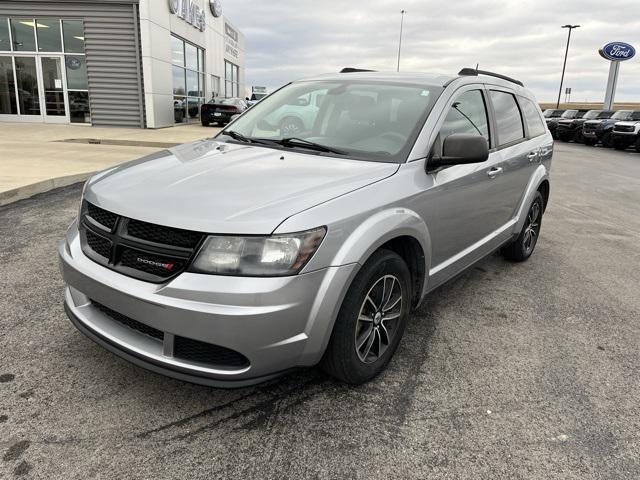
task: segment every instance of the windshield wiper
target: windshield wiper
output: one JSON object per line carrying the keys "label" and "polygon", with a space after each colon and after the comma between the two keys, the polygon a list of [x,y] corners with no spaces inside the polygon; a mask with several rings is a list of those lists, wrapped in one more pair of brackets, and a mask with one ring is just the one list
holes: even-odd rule
{"label": "windshield wiper", "polygon": [[296,137],[288,137],[275,141],[279,144],[288,147],[297,147],[306,148],[314,150],[338,154],[341,155],[347,155],[347,152],[342,150],[331,147],[317,143],[304,139]]}
{"label": "windshield wiper", "polygon": [[268,145],[272,143],[268,141],[251,137],[247,137],[240,133],[236,131],[232,130],[222,131],[222,134],[226,135],[238,141],[245,143],[252,143],[257,144]]}

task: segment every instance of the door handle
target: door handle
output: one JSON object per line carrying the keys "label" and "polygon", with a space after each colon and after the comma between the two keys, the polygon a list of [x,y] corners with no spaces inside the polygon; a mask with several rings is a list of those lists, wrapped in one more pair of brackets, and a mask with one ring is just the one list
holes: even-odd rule
{"label": "door handle", "polygon": [[531,162],[535,160],[538,156],[538,151],[531,151],[527,156],[528,160]]}
{"label": "door handle", "polygon": [[492,167],[487,173],[487,175],[491,178],[495,178],[495,177],[503,172],[503,168],[501,167]]}

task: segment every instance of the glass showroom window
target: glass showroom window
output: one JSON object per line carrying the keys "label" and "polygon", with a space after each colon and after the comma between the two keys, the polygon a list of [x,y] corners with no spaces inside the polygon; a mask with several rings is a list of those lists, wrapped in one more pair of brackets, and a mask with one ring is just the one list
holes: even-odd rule
{"label": "glass showroom window", "polygon": [[[0,57],[0,114],[37,115],[43,114],[61,116],[66,115],[65,102],[65,94],[68,100],[70,121],[76,123],[90,123],[90,117],[87,72],[84,45],[84,29],[82,20],[70,20],[55,18],[12,18],[0,17],[0,51],[16,53]],[[41,95],[45,103],[41,105]]]}
{"label": "glass showroom window", "polygon": [[239,67],[231,62],[225,61],[225,97],[239,97]]}
{"label": "glass showroom window", "polygon": [[62,26],[65,57],[65,66],[67,83],[70,117],[71,123],[90,123],[90,109],[88,89],[88,80],[85,51],[85,44],[83,22],[80,20],[62,20]]}
{"label": "glass showroom window", "polygon": [[205,99],[204,50],[175,36],[171,36],[171,54],[172,64],[174,121],[180,123],[199,120],[200,107]]}

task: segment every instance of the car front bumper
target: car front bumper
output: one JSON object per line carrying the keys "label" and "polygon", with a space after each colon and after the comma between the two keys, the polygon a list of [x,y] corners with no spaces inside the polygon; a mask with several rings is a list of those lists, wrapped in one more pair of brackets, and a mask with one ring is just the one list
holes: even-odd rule
{"label": "car front bumper", "polygon": [[635,142],[640,137],[637,133],[633,132],[624,132],[612,131],[612,138],[616,143],[630,145]]}
{"label": "car front bumper", "polygon": [[[261,382],[292,368],[315,365],[321,358],[345,293],[358,267],[356,263],[287,277],[251,278],[184,273],[164,284],[154,284],[131,278],[103,267],[85,256],[81,249],[77,226],[74,221],[59,249],[60,266],[67,288],[65,294],[65,309],[70,319],[82,333],[116,354],[145,368],[179,379],[201,384],[224,387],[239,387]],[[174,356],[173,346],[178,337],[195,340],[238,352],[248,359],[248,363],[241,367],[197,361]],[[161,332],[160,338],[154,338],[127,325],[128,319]],[[95,305],[99,304],[117,313],[114,317]]]}

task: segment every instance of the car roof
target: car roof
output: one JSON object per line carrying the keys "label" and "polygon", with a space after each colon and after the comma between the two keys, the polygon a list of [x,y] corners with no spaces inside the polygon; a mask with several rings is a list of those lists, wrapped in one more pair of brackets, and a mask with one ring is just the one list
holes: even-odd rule
{"label": "car roof", "polygon": [[522,93],[529,91],[515,83],[492,76],[482,75],[457,75],[447,74],[412,72],[372,71],[355,71],[346,73],[331,73],[304,78],[296,81],[298,82],[311,81],[342,81],[346,80],[367,81],[375,81],[412,84],[445,87],[455,82],[457,86],[471,83],[481,83],[489,85],[494,85],[511,88]]}

